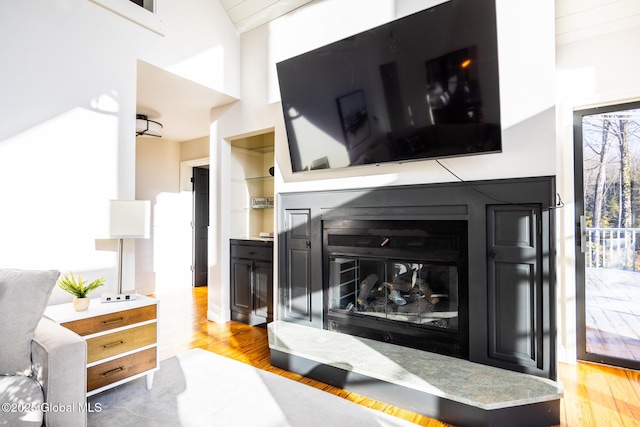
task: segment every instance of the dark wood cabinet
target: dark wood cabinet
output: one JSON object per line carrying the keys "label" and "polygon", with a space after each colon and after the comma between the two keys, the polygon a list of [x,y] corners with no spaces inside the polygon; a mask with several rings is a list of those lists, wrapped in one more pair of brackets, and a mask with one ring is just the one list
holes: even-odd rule
{"label": "dark wood cabinet", "polygon": [[231,286],[230,299],[231,319],[253,325],[265,324],[272,320],[273,294],[273,243],[269,241],[233,239],[231,243]]}

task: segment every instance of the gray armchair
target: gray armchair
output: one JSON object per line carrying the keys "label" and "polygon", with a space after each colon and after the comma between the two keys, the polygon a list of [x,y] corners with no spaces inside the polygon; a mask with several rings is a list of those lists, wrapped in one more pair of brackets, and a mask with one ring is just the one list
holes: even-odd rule
{"label": "gray armchair", "polygon": [[86,426],[86,343],[81,337],[50,320],[41,317],[59,273],[55,271],[28,271],[0,269],[0,406],[0,425],[17,426]]}

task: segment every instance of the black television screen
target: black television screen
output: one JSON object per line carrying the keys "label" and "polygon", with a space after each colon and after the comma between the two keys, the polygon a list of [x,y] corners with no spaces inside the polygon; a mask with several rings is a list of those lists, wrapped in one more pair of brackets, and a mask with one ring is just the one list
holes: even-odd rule
{"label": "black television screen", "polygon": [[501,151],[500,105],[495,0],[452,0],[278,63],[277,68],[283,110],[293,172],[317,169],[477,154]]}

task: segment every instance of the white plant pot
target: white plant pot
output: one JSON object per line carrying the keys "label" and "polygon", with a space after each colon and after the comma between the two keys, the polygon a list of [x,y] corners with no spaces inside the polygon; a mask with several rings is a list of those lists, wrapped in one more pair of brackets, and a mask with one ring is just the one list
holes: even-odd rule
{"label": "white plant pot", "polygon": [[73,307],[75,311],[84,311],[88,309],[90,303],[90,299],[85,297],[86,298],[82,298],[74,297],[73,302]]}

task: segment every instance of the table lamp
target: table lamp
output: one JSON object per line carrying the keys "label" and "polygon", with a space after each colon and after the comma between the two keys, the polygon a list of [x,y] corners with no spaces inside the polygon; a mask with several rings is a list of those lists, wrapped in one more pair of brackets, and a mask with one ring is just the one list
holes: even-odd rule
{"label": "table lamp", "polygon": [[146,200],[110,200],[110,207],[109,232],[111,238],[118,239],[118,285],[116,294],[104,293],[101,298],[102,302],[111,302],[131,300],[135,300],[135,291],[132,293],[124,293],[122,287],[123,247],[124,239],[131,239],[150,238],[150,201]]}

